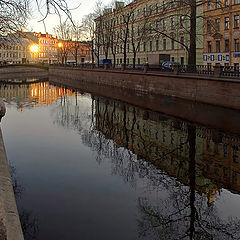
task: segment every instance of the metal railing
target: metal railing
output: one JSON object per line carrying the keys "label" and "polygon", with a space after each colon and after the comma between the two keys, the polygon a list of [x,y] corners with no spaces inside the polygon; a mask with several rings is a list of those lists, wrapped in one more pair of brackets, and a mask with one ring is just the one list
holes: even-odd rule
{"label": "metal railing", "polygon": [[100,64],[100,65],[88,63],[84,63],[82,64],[53,64],[56,66],[61,66],[74,68],[91,69],[101,69],[113,71],[127,71],[155,73],[168,73],[181,75],[198,76],[206,76],[218,78],[240,79],[240,68],[235,66],[221,66],[201,65],[181,65],[177,64],[170,66],[165,66],[158,64],[153,65],[149,64],[136,64],[135,66],[131,64],[125,64],[127,65],[121,64],[115,65],[115,66],[107,64]]}

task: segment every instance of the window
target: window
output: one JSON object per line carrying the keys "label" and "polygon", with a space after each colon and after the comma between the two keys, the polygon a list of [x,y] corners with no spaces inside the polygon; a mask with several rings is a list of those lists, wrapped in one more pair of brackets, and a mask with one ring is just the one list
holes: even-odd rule
{"label": "window", "polygon": [[163,39],[163,50],[166,50],[166,39]]}
{"label": "window", "polygon": [[220,40],[216,40],[215,45],[216,43],[215,48],[216,46],[215,50],[216,48],[216,53],[220,53]]}
{"label": "window", "polygon": [[234,28],[239,28],[239,15],[234,15]]}
{"label": "window", "polygon": [[145,53],[146,49],[146,42],[143,42],[143,50]]}
{"label": "window", "polygon": [[229,0],[225,0],[225,7],[228,7],[229,5]]}
{"label": "window", "polygon": [[184,41],[184,36],[181,36],[180,41],[182,44],[180,46],[181,49],[184,49],[184,45],[183,47]]}
{"label": "window", "polygon": [[171,49],[174,50],[175,46],[174,47],[175,43],[174,39],[172,39],[171,42]]}
{"label": "window", "polygon": [[217,18],[215,21],[215,29],[218,33],[220,30],[220,18]]}
{"label": "window", "polygon": [[208,41],[207,44],[207,52],[209,53],[213,52],[212,51],[211,41]]}
{"label": "window", "polygon": [[225,158],[228,157],[228,146],[229,145],[225,144],[223,146],[223,153]]}
{"label": "window", "polygon": [[149,51],[152,51],[152,41],[150,41],[149,44]]}
{"label": "window", "polygon": [[184,66],[184,57],[181,57],[181,62],[180,60],[182,66],[183,64]]}
{"label": "window", "polygon": [[229,17],[225,17],[225,30],[228,30],[229,28]]}
{"label": "window", "polygon": [[232,158],[233,156],[233,161],[234,163],[238,163],[239,162],[238,155],[238,147],[235,147],[234,145],[233,150],[233,154]]}
{"label": "window", "polygon": [[171,29],[174,30],[175,24],[175,20],[173,16],[171,19]]}
{"label": "window", "polygon": [[162,29],[165,30],[166,30],[166,20],[164,18],[162,21]]}
{"label": "window", "polygon": [[211,31],[212,25],[211,20],[207,20],[207,33],[211,33]]}
{"label": "window", "polygon": [[156,11],[156,15],[159,11],[159,4],[157,2],[155,7]]}
{"label": "window", "polygon": [[234,0],[234,4],[237,5],[235,4],[239,4],[239,0]]}
{"label": "window", "polygon": [[211,1],[208,1],[207,6],[207,10],[211,10]]}
{"label": "window", "polygon": [[229,39],[225,39],[225,52],[229,52]]}
{"label": "window", "polygon": [[220,0],[216,0],[216,9],[220,8],[221,6]]}
{"label": "window", "polygon": [[156,40],[156,51],[160,50],[159,49],[159,40]]}
{"label": "window", "polygon": [[211,152],[211,146],[209,138],[207,141],[207,151],[210,152]]}
{"label": "window", "polygon": [[184,26],[184,16],[180,16],[180,28],[183,28]]}
{"label": "window", "polygon": [[234,50],[235,52],[239,52],[240,50],[240,44],[238,43],[240,43],[239,40],[240,39],[234,39]]}

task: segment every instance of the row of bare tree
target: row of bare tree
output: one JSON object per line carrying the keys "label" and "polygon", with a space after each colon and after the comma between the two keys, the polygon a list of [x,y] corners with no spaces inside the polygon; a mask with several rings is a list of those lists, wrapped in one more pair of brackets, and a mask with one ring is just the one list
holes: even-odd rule
{"label": "row of bare tree", "polygon": [[[137,54],[140,50],[141,46],[143,46],[143,51],[146,51],[145,43],[152,38],[161,36],[177,43],[188,52],[188,65],[196,65],[196,47],[197,35],[196,31],[198,18],[203,18],[203,16],[197,16],[197,7],[203,6],[203,1],[198,3],[194,0],[186,0],[164,1],[151,5],[144,3],[144,8],[140,9],[138,2],[126,0],[125,5],[127,7],[112,11],[111,16],[105,13],[106,8],[101,1],[97,2],[94,12],[85,17],[84,21],[83,21],[85,29],[89,33],[90,39],[94,39],[95,46],[93,50],[99,62],[100,52],[107,60],[111,53],[113,60],[113,64],[115,67],[117,53],[123,53],[123,64],[127,63],[128,54],[131,50],[131,55],[133,59],[133,67],[135,67]],[[172,20],[172,31],[170,31],[165,27],[167,18]],[[189,36],[183,42],[176,33],[181,28],[181,35]],[[113,4],[109,7],[114,9]],[[121,50],[118,49],[120,45]]]}

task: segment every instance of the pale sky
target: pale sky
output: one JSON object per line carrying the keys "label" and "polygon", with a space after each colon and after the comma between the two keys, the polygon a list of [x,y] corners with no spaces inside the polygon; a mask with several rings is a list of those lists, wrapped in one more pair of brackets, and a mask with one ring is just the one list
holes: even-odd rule
{"label": "pale sky", "polygon": [[[78,21],[80,22],[82,17],[87,14],[93,11],[93,10],[96,0],[68,0],[69,5],[71,8],[77,6],[81,3],[80,7],[77,9],[72,11],[73,20],[77,22]],[[37,22],[42,19],[42,16],[38,13],[37,8],[34,4],[32,10],[34,13],[30,20],[26,30],[32,31],[45,33],[45,31],[44,26],[42,22]],[[46,27],[47,32],[53,34],[54,34],[53,28],[57,25],[59,24],[59,17],[55,15],[49,15],[45,21]],[[105,4],[109,3],[109,0],[103,0],[104,5]]]}

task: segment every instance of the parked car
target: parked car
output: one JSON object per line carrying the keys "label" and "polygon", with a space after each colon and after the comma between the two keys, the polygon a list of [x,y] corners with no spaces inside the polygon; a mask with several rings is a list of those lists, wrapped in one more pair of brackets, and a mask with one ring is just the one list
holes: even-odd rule
{"label": "parked car", "polygon": [[176,62],[164,61],[161,66],[163,71],[173,71],[174,65],[178,65],[179,67],[180,64]]}

